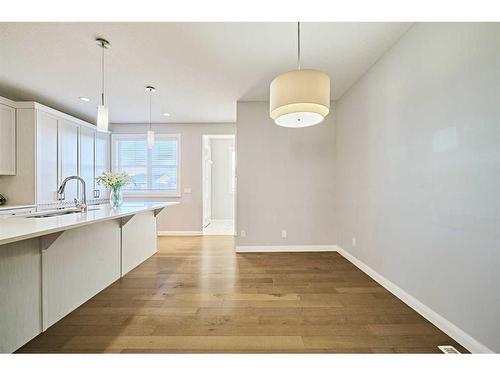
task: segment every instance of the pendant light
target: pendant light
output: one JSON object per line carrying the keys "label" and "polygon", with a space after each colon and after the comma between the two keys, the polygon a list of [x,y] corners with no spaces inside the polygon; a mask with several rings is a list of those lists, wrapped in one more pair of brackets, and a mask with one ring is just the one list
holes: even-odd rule
{"label": "pendant light", "polygon": [[109,123],[108,109],[105,105],[105,100],[104,89],[105,85],[104,56],[104,49],[111,49],[111,44],[106,40],[102,38],[97,38],[96,43],[102,48],[101,71],[102,75],[101,98],[101,105],[98,106],[97,117],[97,131],[107,132]]}
{"label": "pendant light", "polygon": [[147,132],[147,145],[149,149],[153,149],[155,142],[155,135],[153,130],[152,129],[151,115],[152,101],[152,94],[156,89],[152,86],[147,86],[145,91],[149,92],[149,129]]}
{"label": "pendant light", "polygon": [[301,69],[301,56],[300,21],[297,24],[297,37],[298,47],[297,51],[298,65],[298,69],[280,75],[271,82],[270,89],[270,117],[274,120],[277,125],[296,128],[319,124],[329,112],[330,102],[330,79],[328,75],[318,70],[306,69]]}

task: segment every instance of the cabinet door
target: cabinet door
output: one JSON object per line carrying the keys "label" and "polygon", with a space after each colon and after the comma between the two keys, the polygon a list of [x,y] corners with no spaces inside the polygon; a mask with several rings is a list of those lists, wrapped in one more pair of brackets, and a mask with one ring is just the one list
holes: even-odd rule
{"label": "cabinet door", "polygon": [[[85,180],[86,184],[86,194],[87,200],[93,199],[94,181],[94,164],[95,155],[94,148],[94,143],[95,131],[91,129],[81,126],[80,129],[80,138],[79,140],[80,144],[79,151],[80,149],[79,160],[79,176]],[[80,198],[82,198],[83,194],[82,195],[80,191]]]}
{"label": "cabinet door", "polygon": [[58,122],[57,118],[43,112],[37,110],[36,119],[37,142],[36,145],[36,204],[43,204],[52,203],[57,201],[58,178],[58,149],[57,145],[58,137]]}
{"label": "cabinet door", "polygon": [[[59,120],[58,125],[59,160],[59,165],[60,173],[59,184],[61,184],[64,179],[69,176],[78,175],[78,125],[66,120]],[[64,201],[71,202],[78,197],[79,182],[76,180],[71,180],[66,184],[64,196]]]}
{"label": "cabinet door", "polygon": [[[104,172],[110,172],[110,138],[109,134],[105,133],[96,132],[95,143],[95,176],[98,176]],[[101,186],[96,184],[96,188],[99,192],[100,198],[105,198],[109,196],[109,190]]]}
{"label": "cabinet door", "polygon": [[16,171],[16,132],[15,109],[6,105],[0,104],[0,175],[15,175]]}

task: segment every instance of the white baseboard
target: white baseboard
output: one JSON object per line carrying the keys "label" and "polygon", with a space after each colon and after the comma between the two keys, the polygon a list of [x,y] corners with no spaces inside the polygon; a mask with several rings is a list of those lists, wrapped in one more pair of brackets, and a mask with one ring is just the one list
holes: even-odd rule
{"label": "white baseboard", "polygon": [[158,231],[157,234],[159,236],[199,236],[203,235],[203,232],[201,231]]}
{"label": "white baseboard", "polygon": [[401,300],[452,338],[466,348],[472,353],[493,353],[493,351],[456,326],[445,318],[393,283],[361,261],[343,249],[337,246],[338,252],[345,258],[368,275]]}
{"label": "white baseboard", "polygon": [[237,253],[244,252],[328,252],[337,251],[338,247],[335,245],[302,245],[300,246],[236,246],[235,249]]}

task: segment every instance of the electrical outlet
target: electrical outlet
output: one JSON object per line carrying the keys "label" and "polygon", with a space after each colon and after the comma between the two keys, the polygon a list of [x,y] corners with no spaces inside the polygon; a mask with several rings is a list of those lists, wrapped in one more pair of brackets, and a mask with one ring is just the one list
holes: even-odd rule
{"label": "electrical outlet", "polygon": [[240,237],[246,237],[246,231],[245,230],[241,230],[240,235]]}
{"label": "electrical outlet", "polygon": [[192,192],[192,190],[189,186],[188,188],[184,188],[183,191],[185,194],[191,194]]}
{"label": "electrical outlet", "polygon": [[286,230],[282,230],[281,233],[281,238],[283,238],[283,239],[287,238],[287,232]]}
{"label": "electrical outlet", "polygon": [[354,236],[352,239],[352,246],[355,247],[356,247],[356,239]]}

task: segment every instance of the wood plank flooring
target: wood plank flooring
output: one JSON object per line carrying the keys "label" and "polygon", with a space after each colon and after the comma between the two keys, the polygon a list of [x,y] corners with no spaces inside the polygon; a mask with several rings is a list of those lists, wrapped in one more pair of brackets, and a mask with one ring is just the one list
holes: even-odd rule
{"label": "wood plank flooring", "polygon": [[438,353],[437,345],[453,345],[462,352],[466,350],[371,279],[337,253],[248,253],[238,255],[234,253],[234,239],[230,236],[194,237],[159,237],[159,252],[17,351],[27,353],[89,353],[112,352],[130,353],[229,352],[274,353]]}

